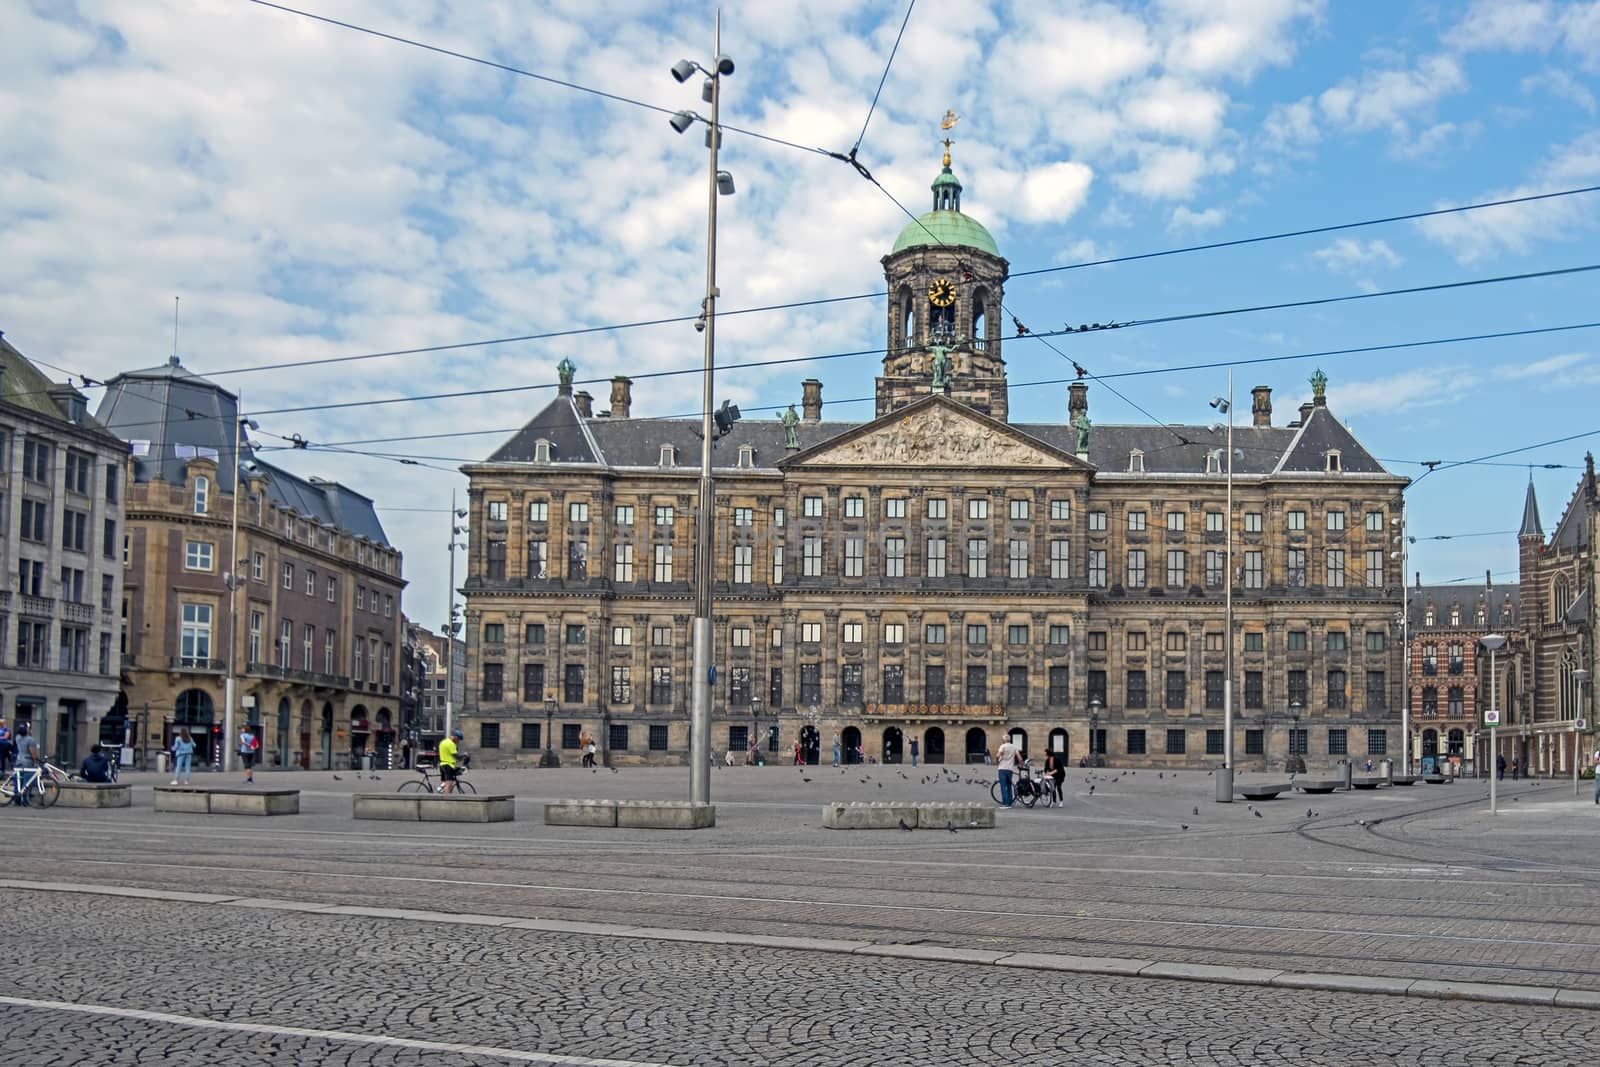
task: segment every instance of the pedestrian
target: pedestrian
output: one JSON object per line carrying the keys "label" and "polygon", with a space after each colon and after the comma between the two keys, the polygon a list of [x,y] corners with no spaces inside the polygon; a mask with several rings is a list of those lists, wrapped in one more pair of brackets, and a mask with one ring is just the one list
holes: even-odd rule
{"label": "pedestrian", "polygon": [[1050,781],[1056,801],[1060,803],[1064,801],[1063,792],[1063,785],[1066,774],[1066,767],[1062,757],[1059,753],[1051,752],[1047,754],[1044,766],[1044,774]]}
{"label": "pedestrian", "polygon": [[592,768],[596,766],[596,754],[597,748],[594,738],[585,728],[580,735],[579,742],[582,753],[581,767]]}
{"label": "pedestrian", "polygon": [[797,740],[794,744],[793,750],[794,754],[794,762],[796,766],[805,766],[804,754],[800,742]]}
{"label": "pedestrian", "polygon": [[1503,754],[1496,755],[1495,763],[1496,775],[1497,780],[1504,780],[1507,762]]}
{"label": "pedestrian", "polygon": [[11,762],[13,749],[12,732],[3,719],[0,719],[0,776],[4,775],[8,770]]}
{"label": "pedestrian", "polygon": [[1594,753],[1591,763],[1595,785],[1595,803],[1600,806],[1600,749],[1597,749]]}
{"label": "pedestrian", "polygon": [[240,757],[240,761],[245,773],[244,783],[253,783],[253,772],[260,746],[260,741],[254,730],[254,726],[247,722],[240,734],[238,752]]}
{"label": "pedestrian", "polygon": [[751,740],[748,746],[747,753],[747,765],[753,766],[757,765],[759,757],[758,747],[755,741]]}
{"label": "pedestrian", "polygon": [[90,754],[82,761],[79,770],[79,777],[82,781],[97,783],[108,783],[112,782],[111,773],[111,765],[109,759],[105,756],[101,745],[97,743],[91,746]]}
{"label": "pedestrian", "polygon": [[1000,804],[1009,807],[1013,805],[1013,777],[1019,753],[1018,749],[1009,736],[1006,736],[996,751],[995,756],[1001,795]]}
{"label": "pedestrian", "polygon": [[1511,777],[1513,781],[1518,781],[1520,772],[1520,762],[1519,757],[1514,755],[1512,758],[1510,766],[1511,770]]}
{"label": "pedestrian", "polygon": [[919,747],[919,742],[916,738],[912,738],[909,743],[909,750],[911,762],[911,766],[914,768],[918,766]]}
{"label": "pedestrian", "polygon": [[832,739],[832,762],[835,767],[840,766],[842,752],[840,739],[839,735],[835,734]]}
{"label": "pedestrian", "polygon": [[196,746],[188,728],[182,728],[172,743],[172,751],[174,763],[174,776],[170,785],[189,785],[192,761]]}
{"label": "pedestrian", "polygon": [[454,729],[448,737],[442,739],[438,747],[438,764],[441,782],[441,793],[454,794],[460,766],[459,743],[463,735],[459,729]]}
{"label": "pedestrian", "polygon": [[[15,770],[19,770],[36,768],[42,766],[42,756],[38,742],[32,737],[29,723],[22,722],[17,725],[13,743],[15,747]],[[23,806],[28,806],[27,793],[19,787],[15,791],[15,801]]]}

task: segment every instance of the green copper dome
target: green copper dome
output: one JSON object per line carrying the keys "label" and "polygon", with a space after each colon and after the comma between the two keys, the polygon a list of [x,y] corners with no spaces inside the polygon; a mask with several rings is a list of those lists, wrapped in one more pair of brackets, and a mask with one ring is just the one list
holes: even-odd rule
{"label": "green copper dome", "polygon": [[962,186],[951,170],[947,155],[943,169],[931,186],[934,196],[934,210],[925,213],[905,226],[894,243],[891,254],[919,246],[954,246],[974,248],[999,258],[1000,254],[992,236],[980,223],[960,211],[960,197]]}

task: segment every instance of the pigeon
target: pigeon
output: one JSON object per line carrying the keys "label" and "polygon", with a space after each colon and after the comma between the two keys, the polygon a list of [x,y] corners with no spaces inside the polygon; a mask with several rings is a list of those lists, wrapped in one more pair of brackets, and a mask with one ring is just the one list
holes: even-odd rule
{"label": "pigeon", "polygon": [[1208,776],[1212,776],[1214,772],[1212,771],[1208,771]]}
{"label": "pigeon", "polygon": [[952,834],[958,833],[957,829],[956,829],[952,820],[947,823],[947,831]]}
{"label": "pigeon", "polygon": [[1368,821],[1364,819],[1360,819],[1357,824],[1364,827],[1368,825]]}
{"label": "pigeon", "polygon": [[381,776],[374,774],[370,776],[372,780],[377,781],[381,780]]}
{"label": "pigeon", "polygon": [[1186,832],[1189,828],[1189,824],[1180,824],[1181,830]]}
{"label": "pigeon", "polygon": [[1164,778],[1164,772],[1158,772],[1158,779]]}
{"label": "pigeon", "polygon": [[619,773],[617,768],[613,767],[611,768],[610,769],[611,773],[615,774]]}
{"label": "pigeon", "polygon": [[363,775],[361,775],[358,770],[355,775],[356,779],[361,779]]}
{"label": "pigeon", "polygon": [[1305,817],[1309,818],[1313,817],[1313,813],[1312,809],[1308,808]]}
{"label": "pigeon", "polygon": [[870,779],[866,777],[860,779],[861,784],[867,784]]}
{"label": "pigeon", "polygon": [[902,772],[897,771],[897,773],[902,779],[909,780],[907,775]]}
{"label": "pigeon", "polygon": [[1095,790],[1095,786],[1091,784],[1088,791],[1090,796],[1094,795]]}
{"label": "pigeon", "polygon": [[806,783],[812,782],[812,779],[803,775],[802,776],[802,781]]}
{"label": "pigeon", "polygon": [[877,787],[881,790],[883,788],[883,784],[880,782],[881,783],[876,783]]}
{"label": "pigeon", "polygon": [[914,829],[902,818],[898,821],[898,826],[900,830],[909,832]]}
{"label": "pigeon", "polygon": [[1247,803],[1247,810],[1251,811],[1252,813],[1254,810],[1253,805]]}
{"label": "pigeon", "polygon": [[1193,816],[1199,816],[1199,810],[1197,804],[1193,809]]}
{"label": "pigeon", "polygon": [[1254,816],[1259,819],[1263,817],[1259,811],[1253,811]]}
{"label": "pigeon", "polygon": [[591,773],[593,774],[597,774],[598,772],[598,768],[596,767],[592,767],[591,769]]}

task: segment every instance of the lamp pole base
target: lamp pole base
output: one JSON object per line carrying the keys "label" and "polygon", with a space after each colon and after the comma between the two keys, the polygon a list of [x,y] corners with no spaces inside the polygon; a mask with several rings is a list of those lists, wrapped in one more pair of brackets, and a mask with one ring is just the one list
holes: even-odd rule
{"label": "lamp pole base", "polygon": [[541,754],[538,765],[541,768],[559,768],[561,765],[561,758],[553,749],[547,748]]}
{"label": "lamp pole base", "polygon": [[1215,799],[1217,803],[1232,803],[1234,799],[1234,770],[1230,767],[1222,767],[1215,772],[1215,784],[1216,790]]}

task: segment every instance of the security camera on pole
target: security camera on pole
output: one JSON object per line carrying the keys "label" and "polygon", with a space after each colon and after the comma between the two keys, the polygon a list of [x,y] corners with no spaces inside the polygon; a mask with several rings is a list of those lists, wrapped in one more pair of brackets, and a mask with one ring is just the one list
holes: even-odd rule
{"label": "security camera on pole", "polygon": [[1224,642],[1225,668],[1223,685],[1224,703],[1224,742],[1223,765],[1216,773],[1215,800],[1220,803],[1232,803],[1234,798],[1233,676],[1234,672],[1232,592],[1234,580],[1233,563],[1233,459],[1232,374],[1229,370],[1226,396],[1212,398],[1210,406],[1227,416],[1225,451],[1226,470],[1225,549],[1225,627]]}
{"label": "security camera on pole", "polygon": [[1491,814],[1497,814],[1497,782],[1496,763],[1498,754],[1497,733],[1501,720],[1501,713],[1497,703],[1498,680],[1496,670],[1496,652],[1507,644],[1507,637],[1499,634],[1488,634],[1480,638],[1480,645],[1490,652],[1490,674],[1489,705],[1484,714],[1484,724],[1489,727],[1490,737],[1489,777]]}
{"label": "security camera on pole", "polygon": [[696,523],[697,547],[695,574],[696,611],[692,626],[691,709],[689,753],[692,803],[709,803],[710,767],[710,730],[712,687],[714,681],[712,603],[715,495],[712,471],[715,302],[720,293],[716,285],[716,232],[718,196],[734,194],[733,176],[717,168],[720,143],[720,80],[734,72],[734,62],[720,52],[720,9],[714,23],[713,59],[711,69],[685,58],[672,65],[671,74],[681,85],[698,72],[705,76],[701,98],[712,106],[709,120],[691,111],[677,111],[668,122],[680,135],[697,121],[707,123],[706,144],[709,150],[709,191],[705,296],[696,328],[704,337],[704,361],[702,405],[702,448],[699,505]]}

